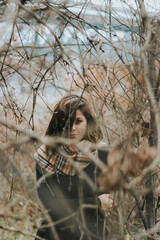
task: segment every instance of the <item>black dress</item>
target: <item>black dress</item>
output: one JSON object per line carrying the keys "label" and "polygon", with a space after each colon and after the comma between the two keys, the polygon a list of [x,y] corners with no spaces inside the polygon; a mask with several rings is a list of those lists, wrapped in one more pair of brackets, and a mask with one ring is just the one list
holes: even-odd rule
{"label": "black dress", "polygon": [[[100,210],[100,201],[97,197],[97,193],[90,187],[86,180],[83,179],[77,174],[73,176],[63,175],[57,175],[55,174],[48,177],[42,182],[38,188],[38,194],[41,201],[45,208],[47,209],[50,216],[54,223],[57,222],[55,226],[57,232],[61,240],[77,240],[81,239],[85,240],[89,239],[94,240],[102,238],[102,233],[106,235],[106,238],[103,239],[107,239],[107,229],[103,232],[104,225],[104,221],[103,216]],[[95,184],[95,190],[97,183],[97,178],[99,174],[99,170],[95,167],[94,163],[90,163],[83,171]],[[56,239],[50,227],[41,227],[48,223],[46,219],[42,224],[40,229],[38,230],[37,235],[48,240],[52,240]],[[98,151],[99,157],[106,163],[108,152]],[[38,180],[42,177],[42,173],[38,165],[36,167],[36,175]],[[82,210],[82,203],[84,207]]]}

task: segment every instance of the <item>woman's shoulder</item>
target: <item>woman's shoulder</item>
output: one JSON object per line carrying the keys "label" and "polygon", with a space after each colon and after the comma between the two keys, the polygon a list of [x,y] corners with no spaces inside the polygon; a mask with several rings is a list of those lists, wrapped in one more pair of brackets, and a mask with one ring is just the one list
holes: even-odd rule
{"label": "woman's shoulder", "polygon": [[101,160],[106,164],[107,164],[107,160],[109,152],[109,148],[107,144],[105,143],[107,142],[101,141],[97,144],[97,147],[96,145],[98,156],[100,159]]}
{"label": "woman's shoulder", "polygon": [[96,145],[97,149],[104,149],[109,151],[109,147],[107,143],[103,140],[100,140]]}

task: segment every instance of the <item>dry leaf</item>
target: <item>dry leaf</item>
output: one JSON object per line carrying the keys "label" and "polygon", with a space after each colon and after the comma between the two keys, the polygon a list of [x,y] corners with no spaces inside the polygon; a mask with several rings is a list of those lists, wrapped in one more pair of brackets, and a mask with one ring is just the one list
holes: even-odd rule
{"label": "dry leaf", "polygon": [[157,152],[155,147],[151,147],[147,144],[146,144],[142,147],[136,152],[135,152],[130,143],[125,144],[124,142],[119,144],[109,153],[108,158],[107,160],[108,164],[106,168],[100,175],[99,180],[100,188],[104,191],[109,192],[119,187],[122,177],[122,171],[125,176],[133,176],[133,177],[139,174],[145,167],[149,166],[152,161],[156,156]]}

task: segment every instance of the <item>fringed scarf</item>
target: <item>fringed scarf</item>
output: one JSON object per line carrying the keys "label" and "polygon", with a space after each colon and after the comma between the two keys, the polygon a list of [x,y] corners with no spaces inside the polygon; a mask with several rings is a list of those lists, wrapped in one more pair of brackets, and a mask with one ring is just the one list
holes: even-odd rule
{"label": "fringed scarf", "polygon": [[[91,163],[91,159],[81,152],[80,152],[78,148],[74,146],[62,145],[61,144],[60,149],[57,153],[57,151],[47,154],[49,155],[47,157],[46,150],[46,146],[42,145],[37,151],[34,155],[34,157],[36,161],[41,168],[46,170],[48,172],[52,172],[56,174],[60,174],[73,176],[86,167]],[[87,149],[91,152],[96,153],[94,152],[96,151],[91,148],[91,144],[87,141],[85,141],[85,149],[87,145]],[[73,162],[74,164],[71,163]]]}

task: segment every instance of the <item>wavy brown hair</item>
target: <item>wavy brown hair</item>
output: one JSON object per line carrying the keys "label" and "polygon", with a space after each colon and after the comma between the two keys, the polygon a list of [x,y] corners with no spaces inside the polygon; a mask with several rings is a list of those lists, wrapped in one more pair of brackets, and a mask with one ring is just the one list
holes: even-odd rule
{"label": "wavy brown hair", "polygon": [[66,95],[56,104],[50,122],[46,131],[46,135],[48,136],[52,136],[69,137],[70,131],[72,128],[76,113],[77,109],[81,111],[85,117],[87,121],[87,128],[86,133],[83,139],[84,140],[88,140],[94,143],[96,143],[101,137],[101,132],[98,126],[96,118],[91,110],[87,101],[84,97],[80,97],[76,95]]}

